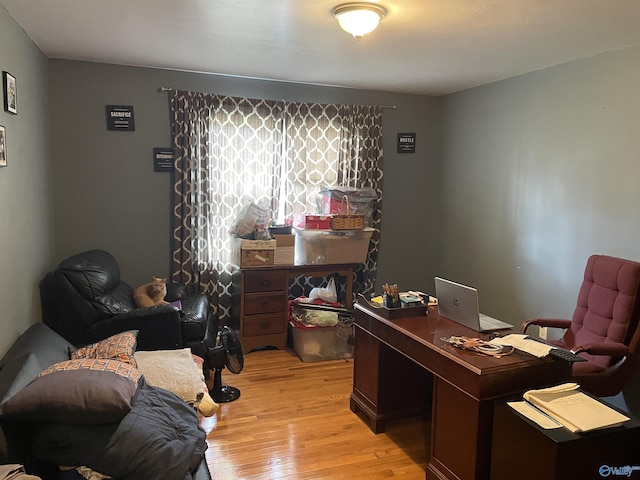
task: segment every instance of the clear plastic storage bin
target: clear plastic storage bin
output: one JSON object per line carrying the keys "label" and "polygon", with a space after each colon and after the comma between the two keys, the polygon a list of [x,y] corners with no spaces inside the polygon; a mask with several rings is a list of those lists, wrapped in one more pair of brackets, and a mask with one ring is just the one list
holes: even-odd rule
{"label": "clear plastic storage bin", "polygon": [[362,263],[366,262],[370,239],[375,229],[369,227],[361,230],[309,230],[293,228],[296,235],[295,250],[295,264],[329,264],[352,263]]}
{"label": "clear plastic storage bin", "polygon": [[353,354],[353,346],[348,343],[349,336],[352,332],[352,324],[339,324],[332,327],[306,326],[298,322],[291,322],[294,349],[303,362],[351,358]]}

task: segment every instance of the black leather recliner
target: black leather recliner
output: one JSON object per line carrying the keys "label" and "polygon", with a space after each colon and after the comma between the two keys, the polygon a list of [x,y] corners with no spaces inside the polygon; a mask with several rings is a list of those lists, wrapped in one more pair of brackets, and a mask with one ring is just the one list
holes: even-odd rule
{"label": "black leather recliner", "polygon": [[102,250],[91,250],[73,256],[63,261],[40,282],[40,290],[43,322],[74,345],[82,345],[94,342],[126,330],[139,330],[137,341],[137,350],[149,350],[172,349],[190,347],[193,353],[205,357],[207,346],[215,343],[218,327],[218,320],[211,310],[207,296],[203,294],[187,294],[183,284],[168,284],[166,301],[181,301],[181,310],[165,305],[137,309],[133,299],[133,288],[120,279],[120,270],[117,262],[111,254]]}

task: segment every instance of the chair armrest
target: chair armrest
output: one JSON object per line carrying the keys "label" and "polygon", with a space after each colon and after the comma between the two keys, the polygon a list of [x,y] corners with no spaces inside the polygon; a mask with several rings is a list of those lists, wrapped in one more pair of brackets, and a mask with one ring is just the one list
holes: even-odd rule
{"label": "chair armrest", "polygon": [[620,343],[589,343],[570,349],[574,353],[579,353],[584,352],[593,355],[606,355],[616,357],[627,357],[630,353],[628,346]]}
{"label": "chair armrest", "polygon": [[138,330],[137,345],[137,350],[156,350],[181,348],[183,343],[180,312],[169,306],[163,305],[138,309],[101,320],[92,325],[90,331],[91,337],[96,341],[126,330]]}
{"label": "chair armrest", "polygon": [[167,291],[165,298],[166,301],[172,302],[186,297],[187,293],[185,284],[181,283],[167,283],[166,287]]}
{"label": "chair armrest", "polygon": [[535,325],[541,327],[550,327],[567,329],[571,326],[571,321],[567,319],[540,318],[539,318],[535,318],[524,322],[521,328],[521,333],[526,333],[527,328],[531,325]]}
{"label": "chair armrest", "polygon": [[125,313],[118,314],[110,318],[116,318],[124,320],[132,318],[173,316],[176,312],[180,312],[175,308],[165,304],[148,307],[138,308]]}

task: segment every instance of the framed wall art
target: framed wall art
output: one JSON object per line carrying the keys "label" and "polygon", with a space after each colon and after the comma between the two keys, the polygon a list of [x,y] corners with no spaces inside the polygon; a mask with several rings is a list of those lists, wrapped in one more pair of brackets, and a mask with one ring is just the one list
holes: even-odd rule
{"label": "framed wall art", "polygon": [[7,158],[6,137],[6,131],[5,127],[0,125],[0,167],[7,167]]}
{"label": "framed wall art", "polygon": [[3,74],[4,100],[4,109],[8,112],[14,114],[18,114],[17,105],[17,85],[16,78],[8,72],[4,71]]}

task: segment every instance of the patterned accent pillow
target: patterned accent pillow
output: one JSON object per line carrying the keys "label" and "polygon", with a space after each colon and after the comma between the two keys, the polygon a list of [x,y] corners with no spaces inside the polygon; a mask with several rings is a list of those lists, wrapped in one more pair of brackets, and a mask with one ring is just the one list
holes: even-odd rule
{"label": "patterned accent pillow", "polygon": [[0,417],[31,422],[50,422],[82,424],[101,424],[118,422],[131,410],[132,400],[136,392],[141,375],[137,368],[129,363],[111,359],[76,359],[57,363],[44,370],[27,386],[0,405]]}
{"label": "patterned accent pillow", "polygon": [[112,359],[94,358],[88,359],[77,359],[60,362],[48,367],[38,374],[38,378],[57,372],[85,370],[108,372],[114,373],[126,378],[130,379],[136,386],[141,376],[138,369],[130,363]]}
{"label": "patterned accent pillow", "polygon": [[122,332],[101,341],[70,351],[70,359],[94,358],[105,359],[113,359],[130,364],[137,368],[137,364],[134,355],[136,349],[138,329],[130,331]]}

